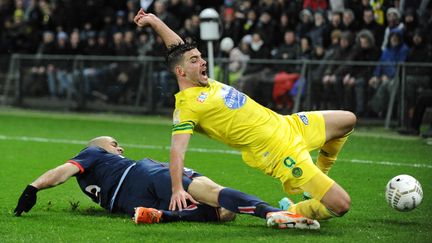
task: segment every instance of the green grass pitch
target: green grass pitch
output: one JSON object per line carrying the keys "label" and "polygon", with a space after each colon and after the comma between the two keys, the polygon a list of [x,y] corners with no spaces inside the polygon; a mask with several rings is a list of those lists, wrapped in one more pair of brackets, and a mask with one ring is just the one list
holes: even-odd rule
{"label": "green grass pitch", "polygon": [[[135,242],[139,241],[154,242],[173,242],[177,241],[200,242],[244,242],[248,241],[283,242],[432,242],[432,147],[424,139],[400,137],[393,132],[378,128],[370,128],[358,126],[341,153],[337,162],[330,172],[331,176],[348,191],[352,199],[352,209],[343,217],[321,222],[320,231],[282,230],[267,228],[264,220],[246,215],[239,215],[235,221],[223,224],[186,222],[154,225],[136,225],[126,216],[108,214],[81,192],[74,178],[57,187],[39,192],[37,204],[30,212],[20,217],[14,217],[12,213],[23,188],[47,170],[61,164],[78,153],[89,139],[102,135],[110,135],[116,138],[125,149],[125,155],[133,159],[148,157],[167,162],[169,155],[171,122],[169,118],[104,114],[82,114],[39,112],[2,108],[0,112],[0,176],[1,180],[0,201],[0,242]],[[186,156],[186,166],[193,168],[223,185],[235,188],[258,196],[276,207],[277,201],[285,195],[279,182],[244,164],[238,153],[233,153],[229,147],[197,134],[192,137],[189,151]],[[416,210],[406,213],[398,212],[388,206],[384,198],[385,186],[389,179],[399,174],[410,174],[421,182],[424,193],[423,202]],[[300,196],[293,196],[296,201]]]}

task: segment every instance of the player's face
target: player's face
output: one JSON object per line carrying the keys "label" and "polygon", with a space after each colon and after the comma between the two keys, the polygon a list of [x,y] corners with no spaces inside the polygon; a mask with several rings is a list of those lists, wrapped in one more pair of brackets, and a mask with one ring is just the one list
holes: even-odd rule
{"label": "player's face", "polygon": [[101,147],[108,152],[114,154],[122,155],[124,151],[124,149],[118,145],[118,142],[113,138],[108,138],[106,139],[105,139],[101,142],[100,147]]}
{"label": "player's face", "polygon": [[197,50],[199,49],[192,49],[192,50],[185,52],[183,56],[182,68],[183,70],[182,76],[188,81],[198,86],[206,86],[208,85],[208,81],[207,68],[206,66],[207,62],[202,58],[201,53]]}

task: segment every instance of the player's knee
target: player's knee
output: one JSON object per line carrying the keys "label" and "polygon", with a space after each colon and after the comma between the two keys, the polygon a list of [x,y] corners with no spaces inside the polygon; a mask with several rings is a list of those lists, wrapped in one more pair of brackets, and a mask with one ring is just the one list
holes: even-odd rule
{"label": "player's knee", "polygon": [[219,218],[220,222],[234,221],[233,220],[235,219],[236,215],[237,214],[224,208],[219,208]]}
{"label": "player's knee", "polygon": [[351,200],[349,196],[350,195],[347,195],[338,200],[336,207],[333,209],[335,214],[340,217],[347,213],[350,209],[351,205]]}
{"label": "player's knee", "polygon": [[357,119],[356,115],[352,112],[348,111],[344,111],[344,125],[345,123],[344,130],[344,134],[346,134],[353,130],[356,124],[357,120]]}

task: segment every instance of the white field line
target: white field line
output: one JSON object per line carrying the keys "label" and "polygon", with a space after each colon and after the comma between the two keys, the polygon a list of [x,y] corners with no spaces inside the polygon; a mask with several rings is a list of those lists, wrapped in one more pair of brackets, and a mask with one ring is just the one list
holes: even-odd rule
{"label": "white field line", "polygon": [[[38,137],[16,136],[9,136],[0,134],[0,140],[8,140],[27,141],[45,143],[52,143],[73,144],[86,145],[88,141],[76,140],[62,139],[48,138]],[[427,168],[432,169],[432,163],[429,164],[425,163],[408,163],[410,162],[403,163],[388,161],[374,161],[370,160],[350,159],[341,159],[340,157],[339,161],[342,161],[359,164],[371,164],[376,165],[395,166],[408,167],[423,168]],[[229,154],[234,154],[238,155],[241,153],[235,150],[214,149],[200,148],[195,148],[191,147],[187,149],[190,151],[204,153]],[[142,144],[121,144],[122,147],[138,148],[143,149],[169,150],[171,146],[140,145]]]}

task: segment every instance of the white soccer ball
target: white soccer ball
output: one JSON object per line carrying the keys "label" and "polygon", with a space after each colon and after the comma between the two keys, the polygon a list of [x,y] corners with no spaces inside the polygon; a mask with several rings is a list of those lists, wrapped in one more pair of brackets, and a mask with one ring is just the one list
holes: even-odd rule
{"label": "white soccer ball", "polygon": [[402,174],[397,176],[393,178],[387,183],[385,196],[387,201],[389,205],[399,211],[405,212],[410,211],[417,207],[421,202],[423,197],[423,193],[421,185],[415,178],[409,175]]}

